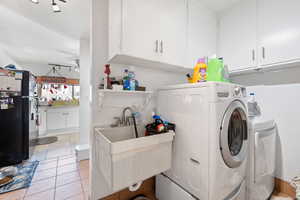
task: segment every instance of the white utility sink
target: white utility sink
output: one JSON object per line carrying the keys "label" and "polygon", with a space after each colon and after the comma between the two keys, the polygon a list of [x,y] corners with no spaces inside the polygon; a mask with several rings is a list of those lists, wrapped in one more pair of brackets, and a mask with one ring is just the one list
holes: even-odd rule
{"label": "white utility sink", "polygon": [[[126,188],[132,185],[168,170],[171,168],[172,150],[172,143],[175,133],[171,132],[151,136],[135,138],[134,128],[130,126],[131,127],[105,128],[95,128],[93,141],[95,153],[92,154],[92,158],[95,162],[97,166],[92,166],[101,173],[105,180],[105,186],[106,184],[112,193]],[[138,127],[139,135],[144,135],[145,129]]]}

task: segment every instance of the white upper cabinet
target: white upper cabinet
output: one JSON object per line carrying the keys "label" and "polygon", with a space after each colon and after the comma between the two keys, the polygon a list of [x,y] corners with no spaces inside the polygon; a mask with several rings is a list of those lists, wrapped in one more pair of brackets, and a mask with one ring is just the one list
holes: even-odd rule
{"label": "white upper cabinet", "polygon": [[300,6],[300,0],[286,0],[282,1],[278,0],[258,0],[258,45],[260,62],[262,66],[271,65],[289,62],[298,61],[300,60],[300,12],[299,14]]}
{"label": "white upper cabinet", "polygon": [[143,65],[162,67],[175,66],[180,67],[184,67],[185,61],[186,48],[187,4],[186,0],[109,0],[109,62],[114,63],[136,65],[138,66]]}
{"label": "white upper cabinet", "polygon": [[228,64],[230,71],[237,71],[259,67],[271,67],[276,65],[285,64],[296,62],[300,62],[300,16],[299,12],[300,8],[300,1],[296,0],[275,1],[273,0],[244,0],[222,13],[219,18],[219,33],[218,56],[223,57],[225,64]]}
{"label": "white upper cabinet", "polygon": [[141,58],[152,60],[159,60],[158,51],[159,51],[160,29],[160,13],[159,6],[160,0],[123,0],[123,19],[122,42],[122,46],[121,53],[136,57]]}
{"label": "white upper cabinet", "polygon": [[186,67],[193,68],[197,62],[198,58],[210,56],[216,54],[217,42],[217,17],[215,13],[207,8],[203,6],[200,0],[188,0],[188,21],[187,54]]}
{"label": "white upper cabinet", "polygon": [[255,67],[257,66],[257,43],[256,32],[257,28],[256,19],[256,0],[244,0],[230,8],[220,14],[219,25],[218,56],[223,57],[225,65],[228,65],[229,71],[237,71]]}
{"label": "white upper cabinet", "polygon": [[164,68],[168,70],[178,70],[187,71],[187,69],[193,68],[196,63],[198,58],[209,56],[216,54],[217,30],[217,19],[216,14],[207,8],[198,0],[109,0],[109,62],[113,63]]}
{"label": "white upper cabinet", "polygon": [[160,10],[159,14],[160,28],[160,41],[159,48],[161,56],[162,62],[174,65],[184,66],[186,58],[187,34],[187,0],[160,0]]}

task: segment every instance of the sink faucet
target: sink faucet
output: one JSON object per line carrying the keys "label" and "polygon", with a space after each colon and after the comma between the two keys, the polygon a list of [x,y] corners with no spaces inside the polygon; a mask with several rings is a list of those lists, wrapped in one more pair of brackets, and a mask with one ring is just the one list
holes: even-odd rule
{"label": "sink faucet", "polygon": [[139,137],[137,127],[135,116],[133,109],[129,107],[127,107],[123,109],[122,116],[122,120],[125,125],[126,127],[126,125],[130,125],[130,122],[129,117],[127,122],[126,118],[126,112],[128,109],[131,113],[131,115],[133,122],[135,133],[135,137],[137,138]]}
{"label": "sink faucet", "polygon": [[[132,108],[131,107],[127,107],[123,109],[121,117],[114,117],[114,118],[116,121],[116,123],[111,125],[111,127],[118,127],[129,126],[131,125],[130,120],[130,118],[133,118],[134,114],[134,112]],[[128,109],[131,113],[131,115],[126,117],[126,112]]]}
{"label": "sink faucet", "polygon": [[131,113],[131,117],[135,116],[134,115],[134,112],[132,108],[131,107],[127,107],[123,109],[122,113],[121,124],[123,124],[125,126],[130,125],[130,123],[129,118],[126,118],[126,112],[128,109]]}
{"label": "sink faucet", "polygon": [[[133,123],[134,127],[135,137],[137,138],[139,137],[137,127],[135,116],[134,110],[130,107],[127,107],[123,109],[121,118],[117,117],[113,118],[117,120],[116,124],[112,124],[111,127],[117,127],[128,126],[132,125],[130,123],[130,118],[132,118]],[[126,117],[126,112],[128,109],[131,113],[131,116]]]}

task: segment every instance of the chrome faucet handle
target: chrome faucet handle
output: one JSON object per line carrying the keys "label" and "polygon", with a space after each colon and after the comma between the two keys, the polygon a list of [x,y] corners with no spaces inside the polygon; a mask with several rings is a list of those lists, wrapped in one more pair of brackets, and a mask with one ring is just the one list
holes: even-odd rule
{"label": "chrome faucet handle", "polygon": [[116,117],[112,118],[116,120],[117,121],[113,124],[111,124],[111,127],[120,127],[122,124],[121,118],[119,117]]}

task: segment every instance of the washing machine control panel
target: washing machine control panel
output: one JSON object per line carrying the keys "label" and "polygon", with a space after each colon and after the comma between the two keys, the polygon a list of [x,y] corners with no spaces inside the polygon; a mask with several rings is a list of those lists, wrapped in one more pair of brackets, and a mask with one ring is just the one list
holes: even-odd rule
{"label": "washing machine control panel", "polygon": [[237,87],[234,88],[234,94],[235,96],[239,96],[241,92],[241,88],[237,86]]}
{"label": "washing machine control panel", "polygon": [[238,86],[235,86],[233,90],[233,96],[238,97],[246,97],[246,88]]}

